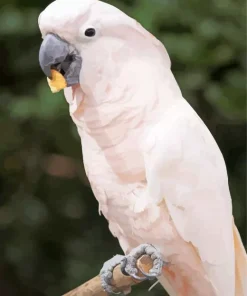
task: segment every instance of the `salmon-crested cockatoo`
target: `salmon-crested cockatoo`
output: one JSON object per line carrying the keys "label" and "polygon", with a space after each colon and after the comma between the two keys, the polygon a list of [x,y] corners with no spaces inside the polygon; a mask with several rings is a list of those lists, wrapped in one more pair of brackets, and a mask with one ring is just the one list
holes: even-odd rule
{"label": "salmon-crested cockatoo", "polygon": [[118,239],[125,256],[117,256],[105,263],[101,271],[102,285],[107,292],[118,292],[110,285],[113,267],[121,262],[124,272],[137,278],[136,260],[143,254],[149,254],[155,263],[148,274],[143,273],[143,277],[152,278],[156,276],[170,296],[247,296],[247,256],[232,215],[232,205],[225,162],[213,137],[203,122],[184,98],[172,73],[170,59],[162,43],[143,28],[139,23],[111,5],[95,0],[58,0],[51,3],[39,16],[39,25],[43,39],[39,56],[40,64],[54,92],[64,88],[65,96],[68,103],[71,117],[76,125],[81,139],[85,170],[99,205],[99,211],[103,213],[109,223],[110,232]]}

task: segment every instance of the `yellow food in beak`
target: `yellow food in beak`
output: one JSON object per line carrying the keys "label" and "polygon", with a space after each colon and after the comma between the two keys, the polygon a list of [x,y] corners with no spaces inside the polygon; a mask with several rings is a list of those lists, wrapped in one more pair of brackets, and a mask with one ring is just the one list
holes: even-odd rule
{"label": "yellow food in beak", "polygon": [[53,69],[51,71],[51,75],[52,79],[47,78],[48,83],[52,93],[56,93],[63,89],[67,87],[67,84],[65,79],[61,73]]}

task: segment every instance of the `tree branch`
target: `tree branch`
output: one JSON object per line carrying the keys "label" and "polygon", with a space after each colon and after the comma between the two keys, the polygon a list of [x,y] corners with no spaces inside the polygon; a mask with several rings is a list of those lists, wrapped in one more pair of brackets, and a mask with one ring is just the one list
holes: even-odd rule
{"label": "tree branch", "polygon": [[[102,289],[100,276],[97,276],[92,279],[71,291],[63,295],[64,296],[107,296],[108,294]],[[113,272],[113,276],[112,285],[121,291],[125,291],[129,289],[133,285],[140,283],[140,281],[135,280],[131,277],[123,275],[120,268],[119,264],[114,270]],[[138,260],[137,264],[138,268],[146,272],[150,272],[149,271],[153,266],[153,262],[151,258],[147,255],[144,255]],[[143,276],[139,271],[139,276]]]}

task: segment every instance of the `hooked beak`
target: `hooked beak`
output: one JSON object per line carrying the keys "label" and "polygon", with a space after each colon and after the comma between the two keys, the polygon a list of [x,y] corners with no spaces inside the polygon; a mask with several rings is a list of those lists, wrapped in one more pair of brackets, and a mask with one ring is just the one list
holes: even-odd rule
{"label": "hooked beak", "polygon": [[82,64],[82,59],[76,49],[72,47],[69,43],[62,39],[58,36],[51,33],[46,35],[41,45],[39,53],[39,62],[42,70],[47,77],[52,80],[52,70],[56,70],[58,72],[63,76],[66,81],[66,86],[69,87],[79,83],[79,77]]}

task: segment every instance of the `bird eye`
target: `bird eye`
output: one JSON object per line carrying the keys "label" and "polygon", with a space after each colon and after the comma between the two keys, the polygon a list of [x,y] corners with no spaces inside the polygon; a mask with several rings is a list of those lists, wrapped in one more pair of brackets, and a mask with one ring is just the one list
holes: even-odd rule
{"label": "bird eye", "polygon": [[90,37],[91,37],[95,36],[96,32],[94,28],[88,28],[85,32],[85,36]]}

